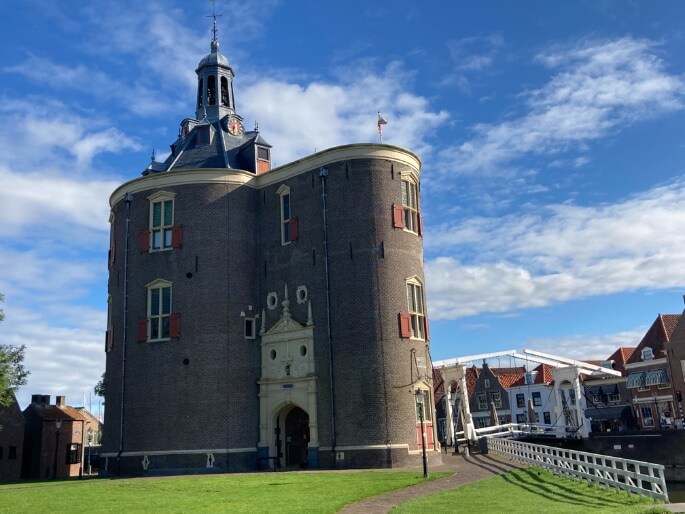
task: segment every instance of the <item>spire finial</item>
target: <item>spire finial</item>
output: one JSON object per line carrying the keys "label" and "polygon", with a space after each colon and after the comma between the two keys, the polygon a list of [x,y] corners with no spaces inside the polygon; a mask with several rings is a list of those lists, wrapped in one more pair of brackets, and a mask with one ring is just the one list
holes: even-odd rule
{"label": "spire finial", "polygon": [[218,43],[217,36],[218,31],[217,30],[217,17],[222,17],[222,14],[217,15],[215,11],[215,0],[210,0],[212,3],[212,15],[207,17],[213,18],[212,35],[212,45],[213,49]]}

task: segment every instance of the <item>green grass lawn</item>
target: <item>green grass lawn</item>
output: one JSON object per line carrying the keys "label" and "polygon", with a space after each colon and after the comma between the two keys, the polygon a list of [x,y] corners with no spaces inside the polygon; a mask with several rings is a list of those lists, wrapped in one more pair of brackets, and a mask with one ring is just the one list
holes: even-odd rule
{"label": "green grass lawn", "polygon": [[[423,478],[420,472],[363,471],[359,472],[313,473],[271,473],[237,474],[110,480],[96,479],[77,481],[53,481],[0,485],[0,512],[22,513],[139,512],[162,512],[166,514],[179,512],[282,513],[331,513],[354,501],[421,482]],[[435,474],[431,479],[438,478],[446,474]]]}
{"label": "green grass lawn", "polygon": [[556,476],[542,469],[530,467],[511,471],[502,475],[496,476],[449,491],[422,497],[407,503],[393,510],[393,514],[437,512],[455,512],[459,510],[470,514],[487,513],[525,514],[536,512],[548,514],[607,513],[630,513],[667,512],[649,498],[641,500],[635,495],[618,494],[613,491],[600,490],[588,486],[587,483]]}
{"label": "green grass lawn", "polygon": [[[23,513],[139,512],[168,514],[177,512],[284,513],[333,513],[345,505],[361,499],[422,482],[421,472],[361,471],[357,472],[267,473],[210,475],[111,480],[103,479],[64,481],[48,481],[0,485],[0,512]],[[420,498],[404,505],[392,512],[405,513],[421,512],[516,513],[542,512],[546,514],[587,512],[610,513],[631,513],[662,512],[651,500],[640,501],[637,497],[594,489],[583,483],[558,477],[535,467],[513,471],[450,491]],[[446,473],[434,473],[430,479],[442,478]]]}

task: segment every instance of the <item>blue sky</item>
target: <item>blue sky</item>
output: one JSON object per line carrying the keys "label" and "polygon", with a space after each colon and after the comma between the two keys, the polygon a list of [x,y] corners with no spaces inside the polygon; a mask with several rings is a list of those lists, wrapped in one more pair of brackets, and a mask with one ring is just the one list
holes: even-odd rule
{"label": "blue sky", "polygon": [[[301,1],[217,2],[220,47],[235,69],[236,106],[248,126],[258,120],[261,133],[273,144],[276,165],[337,144],[376,141],[376,111],[385,116],[384,142],[414,150],[423,160],[422,206],[426,222],[425,257],[433,358],[437,360],[488,351],[529,348],[580,358],[605,358],[618,346],[635,345],[658,313],[681,313],[685,280],[685,101],[684,3],[679,1],[459,2],[422,1],[330,2]],[[79,406],[104,369],[109,195],[119,183],[136,177],[148,165],[153,148],[163,158],[178,131],[179,122],[194,113],[195,66],[209,50],[211,2],[28,0],[0,4],[0,28],[5,37],[0,60],[0,283],[7,320],[0,326],[0,344],[26,344],[30,383],[19,391],[22,405],[35,393],[66,394],[70,403]]]}

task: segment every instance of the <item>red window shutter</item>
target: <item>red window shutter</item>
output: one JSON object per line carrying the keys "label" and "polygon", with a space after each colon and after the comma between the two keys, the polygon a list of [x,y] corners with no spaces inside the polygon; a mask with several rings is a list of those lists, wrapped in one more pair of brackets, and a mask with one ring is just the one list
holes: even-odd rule
{"label": "red window shutter", "polygon": [[400,336],[402,338],[411,338],[411,315],[407,312],[399,312]]}
{"label": "red window shutter", "polygon": [[429,321],[427,317],[424,317],[424,328],[425,338],[427,341],[430,340],[430,336]]}
{"label": "red window shutter", "polygon": [[395,203],[393,206],[393,228],[404,228],[404,210],[402,204]]}
{"label": "red window shutter", "polygon": [[182,225],[172,225],[172,248],[177,249],[182,247],[183,241],[183,229]]}
{"label": "red window shutter", "polygon": [[147,318],[142,318],[138,320],[137,331],[137,336],[138,342],[147,342],[148,322]]}
{"label": "red window shutter", "polygon": [[418,235],[421,236],[423,235],[423,222],[421,212],[417,213],[418,221]]}
{"label": "red window shutter", "polygon": [[299,233],[298,218],[294,218],[289,221],[290,232],[290,241],[297,241]]}
{"label": "red window shutter", "polygon": [[140,249],[141,253],[149,252],[150,246],[150,231],[147,229],[143,229],[140,234]]}
{"label": "red window shutter", "polygon": [[180,337],[180,313],[171,313],[169,320],[169,338],[175,339]]}
{"label": "red window shutter", "polygon": [[106,352],[108,352],[112,350],[113,346],[113,331],[111,325],[106,332]]}

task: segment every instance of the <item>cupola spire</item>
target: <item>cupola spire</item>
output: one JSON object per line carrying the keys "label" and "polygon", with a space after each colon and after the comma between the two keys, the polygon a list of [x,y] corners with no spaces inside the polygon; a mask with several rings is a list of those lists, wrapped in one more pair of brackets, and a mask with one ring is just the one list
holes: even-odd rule
{"label": "cupola spire", "polygon": [[217,18],[223,16],[215,13],[215,2],[213,1],[212,15],[208,16],[212,19],[212,38],[210,46],[210,53],[201,60],[196,70],[198,77],[198,90],[196,106],[196,119],[202,119],[206,117],[210,122],[215,122],[230,114],[235,114],[235,107],[232,81],[234,74],[227,58],[219,52]]}

